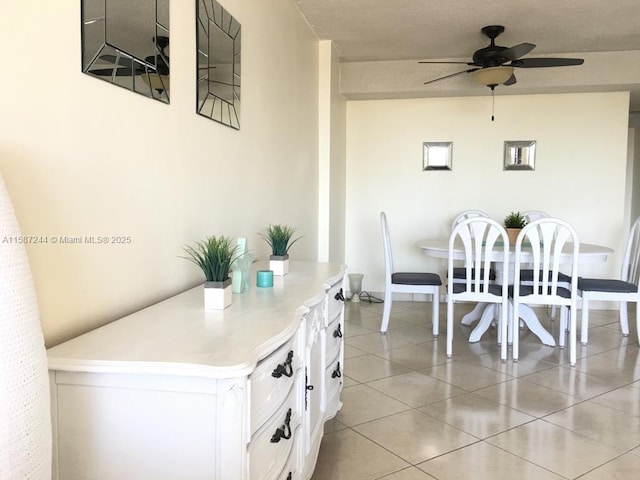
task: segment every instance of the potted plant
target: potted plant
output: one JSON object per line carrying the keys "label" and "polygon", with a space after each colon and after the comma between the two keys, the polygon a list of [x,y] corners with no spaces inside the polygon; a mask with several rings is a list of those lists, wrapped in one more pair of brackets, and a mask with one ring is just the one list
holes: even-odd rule
{"label": "potted plant", "polygon": [[269,245],[272,249],[272,253],[270,257],[270,268],[274,273],[274,275],[283,276],[287,274],[289,269],[289,265],[288,261],[289,257],[288,252],[292,245],[302,237],[292,238],[296,230],[289,226],[277,224],[266,227],[259,234]]}
{"label": "potted plant", "polygon": [[507,233],[510,244],[514,245],[519,234],[521,229],[527,224],[526,220],[524,216],[519,212],[512,212],[504,218],[504,224],[505,228],[507,231]]}
{"label": "potted plant", "polygon": [[205,275],[204,292],[204,305],[207,310],[219,310],[227,308],[232,302],[232,281],[229,275],[230,268],[237,256],[237,246],[233,246],[230,238],[223,236],[209,236],[205,240],[197,242],[195,246],[183,246],[186,256],[184,258],[191,261],[200,267]]}

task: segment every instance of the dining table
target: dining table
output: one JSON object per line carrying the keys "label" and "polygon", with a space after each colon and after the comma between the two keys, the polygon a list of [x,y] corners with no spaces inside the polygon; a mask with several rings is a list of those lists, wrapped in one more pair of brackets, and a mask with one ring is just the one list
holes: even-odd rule
{"label": "dining table", "polygon": [[[465,325],[472,325],[475,321],[480,320],[471,332],[469,342],[477,342],[490,326],[493,320],[494,307],[490,304],[478,303],[472,311],[463,316],[461,322]],[[535,311],[531,307],[520,303],[519,316],[532,333],[536,335],[544,345],[556,346],[555,339],[541,324]],[[609,256],[613,253],[613,249],[602,245],[581,242],[579,246],[579,264],[585,264],[606,262]],[[424,254],[431,257],[443,259],[449,259],[449,239],[437,238],[427,238],[416,241],[415,245]],[[511,245],[510,250],[509,272],[504,272],[500,269],[501,251],[494,252],[496,262],[495,267],[496,283],[501,284],[505,281],[513,285],[513,268],[515,260],[514,249]],[[454,244],[452,251],[454,260],[465,261],[465,251],[462,245]],[[522,260],[533,259],[531,252],[524,247],[521,253]],[[566,257],[561,256],[567,263],[571,262],[572,255],[569,243],[566,248]]]}

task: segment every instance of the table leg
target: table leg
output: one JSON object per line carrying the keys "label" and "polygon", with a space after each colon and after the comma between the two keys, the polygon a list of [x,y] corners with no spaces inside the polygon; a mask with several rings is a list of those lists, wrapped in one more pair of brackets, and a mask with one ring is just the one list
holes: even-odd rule
{"label": "table leg", "polygon": [[486,306],[478,324],[472,331],[469,338],[469,343],[478,342],[481,338],[481,337],[488,329],[493,322],[494,321],[496,304],[482,304]]}
{"label": "table leg", "polygon": [[[555,346],[556,343],[553,337],[542,325],[533,309],[527,305],[523,304],[520,304],[518,313],[520,318],[521,318],[530,330],[533,333],[538,337],[543,344],[550,346]],[[514,324],[514,335],[519,334],[515,330],[515,321]]]}
{"label": "table leg", "polygon": [[468,326],[482,317],[484,309],[489,304],[480,302],[475,305],[472,311],[464,315],[461,320],[461,324]]}

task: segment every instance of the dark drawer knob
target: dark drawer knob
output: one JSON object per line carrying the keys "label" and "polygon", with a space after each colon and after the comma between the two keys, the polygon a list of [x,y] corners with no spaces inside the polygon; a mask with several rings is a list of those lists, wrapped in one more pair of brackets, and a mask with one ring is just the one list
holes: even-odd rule
{"label": "dark drawer knob", "polygon": [[341,325],[339,323],[337,328],[333,333],[333,337],[336,338],[342,338],[343,336],[341,329]]}
{"label": "dark drawer knob", "polygon": [[337,365],[336,369],[332,372],[331,377],[334,378],[340,378],[342,375],[340,367],[340,362],[338,362]]}
{"label": "dark drawer knob", "polygon": [[282,427],[276,429],[275,433],[272,436],[270,440],[271,443],[278,443],[282,439],[291,439],[291,432],[290,423],[292,411],[291,409],[288,409],[285,421]]}
{"label": "dark drawer knob", "polygon": [[339,292],[336,293],[334,297],[336,299],[334,300],[345,301],[345,298],[343,294],[343,289],[341,288]]}
{"label": "dark drawer knob", "polygon": [[288,355],[284,363],[280,364],[272,371],[272,376],[279,379],[283,375],[287,377],[291,377],[293,373],[292,365],[294,352],[293,351],[289,351]]}

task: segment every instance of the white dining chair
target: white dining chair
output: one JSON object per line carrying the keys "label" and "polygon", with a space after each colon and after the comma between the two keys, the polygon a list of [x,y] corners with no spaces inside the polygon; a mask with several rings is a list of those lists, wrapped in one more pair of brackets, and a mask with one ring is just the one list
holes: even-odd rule
{"label": "white dining chair", "polygon": [[522,212],[522,215],[525,219],[527,223],[530,223],[541,218],[548,218],[551,216],[547,213],[542,211],[536,210],[528,210],[530,211],[526,211]]}
{"label": "white dining chair", "polygon": [[380,220],[384,250],[385,268],[385,289],[383,309],[383,315],[380,329],[383,334],[387,332],[394,293],[426,294],[431,296],[432,310],[432,332],[434,337],[437,337],[439,333],[439,293],[442,282],[440,275],[436,273],[426,272],[395,272],[394,269],[392,249],[387,219],[385,212],[380,212]]}
{"label": "white dining chair", "polygon": [[[489,218],[489,216],[484,212],[480,210],[464,210],[457,215],[452,222],[451,231],[459,224],[468,219],[481,217],[484,218]],[[466,269],[463,267],[454,267],[452,277],[454,282],[460,282],[464,283],[466,273]],[[490,271],[492,281],[495,280],[495,273],[492,268]]]}
{"label": "white dining chair", "polygon": [[[519,326],[521,307],[535,305],[555,305],[560,307],[560,323],[558,343],[561,348],[565,346],[566,331],[569,331],[569,347],[570,365],[576,365],[576,318],[579,242],[576,232],[567,222],[556,218],[549,217],[539,219],[526,225],[519,234],[515,246],[513,297],[513,314],[510,328],[513,335],[512,355],[515,362],[519,358]],[[570,269],[571,282],[568,289],[559,281],[560,265],[564,262],[561,257],[565,256],[570,253],[570,265],[562,265]],[[523,265],[527,269],[532,268],[532,279],[524,283],[521,276]]]}
{"label": "white dining chair", "polygon": [[[452,223],[451,230],[452,230],[460,223],[470,218],[474,218],[481,217],[488,218],[488,215],[484,211],[478,210],[464,210],[455,217]],[[486,305],[482,303],[477,303],[473,310],[461,318],[461,323],[468,326],[472,324],[477,320],[480,319],[486,307]],[[448,276],[450,275],[447,271],[447,277],[452,279],[453,282],[457,282],[464,283],[466,276],[466,269],[463,267],[454,267],[453,272],[453,276]],[[494,268],[490,268],[490,278],[493,282],[496,276]],[[473,269],[472,270],[472,275],[476,275]]]}
{"label": "white dining chair", "polygon": [[620,277],[616,279],[596,278],[578,278],[578,291],[582,298],[581,333],[581,344],[587,344],[588,340],[589,306],[591,300],[611,301],[618,302],[620,323],[623,336],[629,336],[627,303],[632,302],[636,304],[636,319],[638,339],[640,344],[640,318],[638,314],[638,303],[640,299],[640,217],[634,223],[630,231],[622,263]]}
{"label": "white dining chair", "polygon": [[[509,247],[506,230],[501,224],[487,217],[474,217],[463,221],[454,227],[449,238],[448,270],[449,278],[452,278],[457,246],[462,244],[463,250],[465,275],[463,281],[449,281],[447,287],[447,329],[446,352],[447,357],[452,357],[454,321],[454,303],[459,302],[478,302],[485,305],[479,324],[490,323],[497,317],[499,342],[501,346],[501,359],[506,361],[507,353],[508,293],[508,283],[497,284],[491,279],[490,266],[492,262],[499,264],[503,271],[508,271]],[[500,307],[499,312],[494,311],[496,306]]]}
{"label": "white dining chair", "polygon": [[[549,214],[543,211],[537,210],[530,210],[522,213],[522,214],[528,224],[529,223],[542,218],[550,218]],[[530,284],[533,277],[533,271],[530,269],[523,269],[521,272],[521,281],[526,284]],[[562,286],[568,289],[570,288],[571,277],[562,272],[559,272],[559,282],[561,282]],[[556,305],[551,305],[551,317],[555,319],[556,311]]]}

